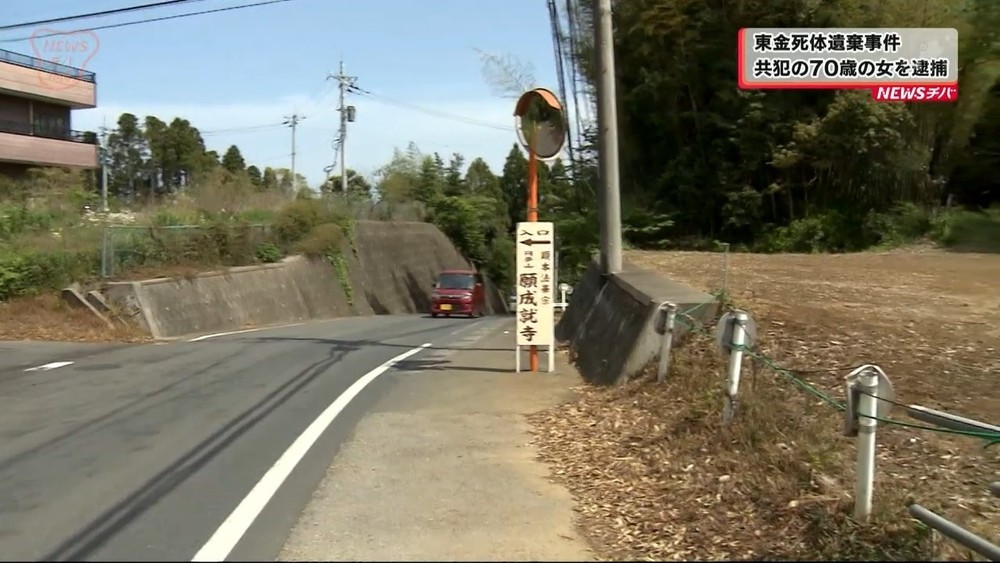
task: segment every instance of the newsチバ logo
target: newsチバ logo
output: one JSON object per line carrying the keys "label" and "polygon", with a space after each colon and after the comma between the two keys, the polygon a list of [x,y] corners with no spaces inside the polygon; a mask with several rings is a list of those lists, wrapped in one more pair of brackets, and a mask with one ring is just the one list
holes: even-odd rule
{"label": "news\u30c1\u30d0 logo", "polygon": [[47,72],[41,74],[39,79],[45,87],[55,89],[68,89],[79,85],[79,81],[89,74],[87,68],[99,48],[99,37],[92,31],[60,31],[47,28],[35,30],[30,39],[34,57],[43,61],[42,65]]}

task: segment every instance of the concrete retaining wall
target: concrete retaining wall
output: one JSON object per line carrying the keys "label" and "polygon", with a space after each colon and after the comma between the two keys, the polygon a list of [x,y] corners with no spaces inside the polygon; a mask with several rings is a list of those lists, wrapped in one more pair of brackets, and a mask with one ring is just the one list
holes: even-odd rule
{"label": "concrete retaining wall", "polygon": [[[280,263],[229,269],[223,272],[201,274],[188,279],[158,279],[107,284],[103,292],[124,314],[157,338],[171,338],[194,334],[238,330],[245,327],[292,323],[305,320],[357,315],[426,313],[429,309],[429,296],[438,273],[445,268],[470,268],[469,263],[439,229],[429,223],[360,221],[356,224],[349,241],[342,250],[347,272],[337,271],[328,261],[291,257]],[[505,302],[493,286],[487,284],[489,312],[506,312]]]}
{"label": "concrete retaining wall", "polygon": [[[653,327],[659,305],[666,301],[676,303],[680,311],[690,311],[693,316],[706,323],[718,314],[718,304],[712,296],[630,264],[625,264],[622,273],[606,277],[601,274],[598,264],[594,262],[589,267],[580,283],[575,288],[568,308],[556,326],[556,339],[568,343],[575,356],[575,363],[582,377],[589,382],[599,384],[613,384],[621,382],[641,372],[647,364],[658,356],[662,337],[654,332]],[[678,326],[677,339],[681,336],[682,326]]]}

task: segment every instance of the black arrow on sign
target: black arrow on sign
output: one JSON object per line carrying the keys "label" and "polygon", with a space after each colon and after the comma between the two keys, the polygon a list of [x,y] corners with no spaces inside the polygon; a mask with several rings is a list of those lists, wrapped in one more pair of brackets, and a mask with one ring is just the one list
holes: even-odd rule
{"label": "black arrow on sign", "polygon": [[539,245],[550,245],[552,241],[546,240],[539,240],[527,239],[519,242],[522,244],[528,246]]}

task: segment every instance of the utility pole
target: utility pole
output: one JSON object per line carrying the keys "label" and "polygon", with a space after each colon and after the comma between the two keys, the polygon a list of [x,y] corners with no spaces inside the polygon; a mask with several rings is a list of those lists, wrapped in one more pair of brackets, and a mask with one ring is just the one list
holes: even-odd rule
{"label": "utility pole", "polygon": [[107,168],[109,159],[107,152],[107,136],[106,117],[100,131],[99,144],[99,154],[101,165],[100,212],[105,215],[108,211],[108,204],[107,200],[108,192],[108,170]]}
{"label": "utility pole", "polygon": [[109,219],[107,202],[108,186],[108,166],[109,160],[107,152],[107,130],[105,117],[101,126],[98,141],[99,145],[98,153],[101,171],[100,200],[100,211],[102,223],[101,272],[102,277],[110,277],[112,268],[111,243],[108,221]]}
{"label": "utility pole", "polygon": [[618,129],[616,107],[616,76],[614,54],[612,8],[612,0],[594,0],[596,21],[595,30],[595,45],[598,52],[597,63],[597,117],[599,133],[600,218],[601,242],[600,248],[602,272],[607,275],[622,271],[622,247]]}
{"label": "utility pole", "polygon": [[290,116],[286,116],[283,125],[289,126],[291,129],[291,173],[292,183],[291,183],[293,195],[297,194],[297,189],[296,184],[297,180],[296,169],[296,129],[299,122],[306,117],[294,113]]}
{"label": "utility pole", "polygon": [[341,186],[341,191],[346,194],[348,185],[346,171],[346,149],[347,127],[348,122],[353,120],[353,107],[349,107],[345,106],[346,96],[347,90],[354,85],[357,77],[348,76],[344,75],[345,69],[343,60],[340,60],[339,73],[335,76],[331,75],[330,78],[334,78],[338,81],[339,93],[339,105],[338,110],[340,114],[339,147]]}

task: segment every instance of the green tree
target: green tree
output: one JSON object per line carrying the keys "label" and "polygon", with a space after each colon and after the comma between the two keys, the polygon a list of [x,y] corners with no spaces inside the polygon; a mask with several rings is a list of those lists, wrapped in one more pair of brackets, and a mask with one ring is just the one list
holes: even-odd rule
{"label": "green tree", "polygon": [[416,200],[415,190],[418,180],[420,168],[420,162],[423,158],[415,144],[411,143],[406,151],[395,149],[392,159],[375,173],[375,191],[379,200],[392,204]]}
{"label": "green tree", "polygon": [[465,193],[463,173],[465,159],[460,153],[454,153],[449,163],[444,171],[444,194],[451,196],[457,196]]}
{"label": "green tree", "polygon": [[445,193],[445,189],[444,166],[438,154],[424,156],[420,164],[416,182],[411,191],[412,197],[417,201],[427,204],[432,204]]}
{"label": "green tree", "polygon": [[221,162],[223,168],[233,174],[243,174],[246,170],[246,162],[239,149],[236,145],[231,145],[223,155]]}
{"label": "green tree", "polygon": [[137,186],[142,184],[141,178],[145,177],[146,167],[146,162],[149,157],[149,146],[144,134],[140,121],[134,114],[124,113],[119,116],[116,128],[107,136],[107,151],[110,162],[108,171],[109,191],[116,196],[129,198],[134,196]]}
{"label": "green tree", "polygon": [[526,220],[527,194],[528,186],[527,182],[528,162],[519,145],[514,144],[505,161],[501,177],[499,181],[501,192],[508,216],[509,222],[512,229],[515,224]]}
{"label": "green tree", "polygon": [[1000,80],[993,85],[984,104],[982,117],[974,127],[968,149],[959,160],[948,181],[948,192],[956,197],[959,201],[976,208],[984,209],[995,203],[1000,203],[1000,126]]}
{"label": "green tree", "polygon": [[470,164],[466,172],[464,183],[469,193],[476,196],[485,196],[502,200],[502,195],[500,187],[500,180],[492,171],[486,161],[481,158],[476,158]]}
{"label": "green tree", "polygon": [[263,175],[261,171],[256,165],[251,165],[246,168],[246,173],[250,180],[253,186],[259,190],[263,187]]}
{"label": "green tree", "polygon": [[177,190],[180,186],[203,176],[216,166],[217,161],[214,155],[208,153],[200,133],[189,121],[175,117],[168,125],[155,116],[146,116],[144,132],[150,151],[147,179],[150,199],[157,193],[169,193]]}
{"label": "green tree", "polygon": [[[346,169],[347,181],[347,195],[352,198],[357,199],[371,199],[372,195],[372,186],[364,176],[352,169]],[[320,188],[321,192],[329,194],[340,194],[342,187],[342,181],[341,176],[337,175],[329,178],[324,182]]]}
{"label": "green tree", "polygon": [[[995,30],[1000,18],[1000,4],[982,0],[928,0],[916,11],[908,0],[887,0],[874,4],[865,0],[767,0],[723,4],[693,0],[640,0],[616,3],[615,18],[623,214],[626,236],[632,244],[663,245],[690,238],[710,240],[714,238],[775,249],[771,242],[798,237],[814,241],[809,248],[847,250],[878,242],[884,237],[879,228],[859,228],[858,223],[885,224],[901,203],[924,208],[941,203],[956,171],[974,168],[970,146],[978,135],[998,72]],[[857,93],[820,91],[740,91],[731,87],[736,68],[732,42],[740,27],[773,25],[783,27],[954,27],[960,30],[959,69],[962,97],[957,104],[878,104]],[[579,71],[594,86],[591,6],[580,3],[581,25],[576,62]],[[592,174],[592,162],[574,166],[575,197],[586,206],[587,184],[581,181]],[[955,195],[970,203],[975,195],[954,188]],[[584,146],[593,133],[584,131]]]}
{"label": "green tree", "polygon": [[279,187],[278,177],[275,171],[272,167],[265,167],[262,175],[261,188],[262,191],[278,191]]}

